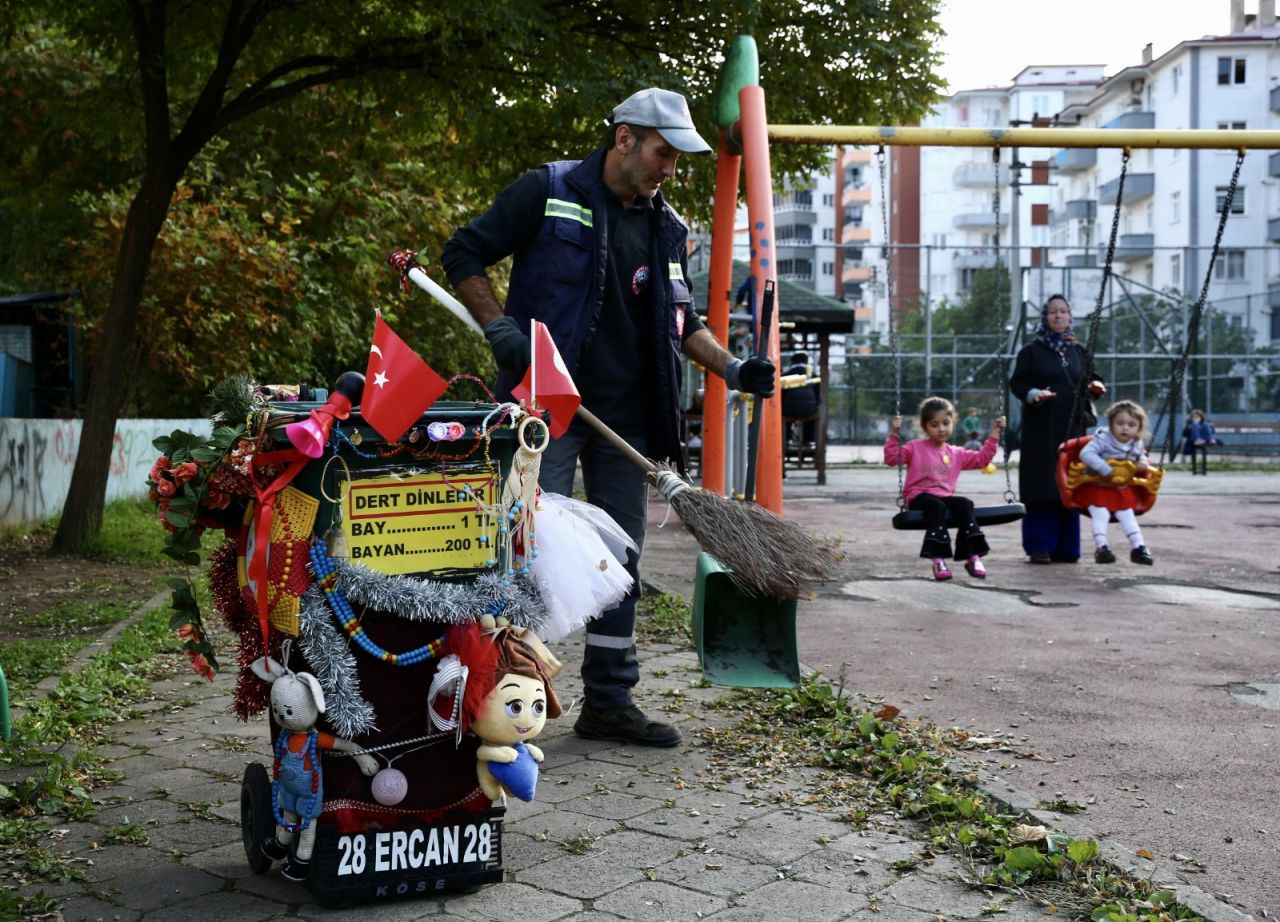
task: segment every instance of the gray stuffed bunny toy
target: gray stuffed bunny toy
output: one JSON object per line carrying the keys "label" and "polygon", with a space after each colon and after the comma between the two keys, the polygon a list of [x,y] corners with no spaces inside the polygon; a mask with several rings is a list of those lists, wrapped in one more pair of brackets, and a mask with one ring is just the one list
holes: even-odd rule
{"label": "gray stuffed bunny toy", "polygon": [[[263,843],[262,852],[274,861],[289,858],[281,874],[286,878],[301,881],[306,879],[315,839],[314,819],[322,813],[323,791],[319,750],[329,749],[352,753],[361,771],[369,777],[378,771],[377,761],[352,741],[316,730],[316,723],[325,710],[324,696],[318,680],[310,673],[292,671],[268,656],[251,663],[253,672],[271,685],[271,713],[282,729],[276,742],[273,793],[273,810],[277,824],[274,834]],[[299,840],[291,858],[288,849],[296,833]]]}

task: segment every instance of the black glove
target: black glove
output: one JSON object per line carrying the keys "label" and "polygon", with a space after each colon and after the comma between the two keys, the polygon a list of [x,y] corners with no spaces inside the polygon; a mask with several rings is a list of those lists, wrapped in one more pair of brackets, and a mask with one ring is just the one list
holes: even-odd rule
{"label": "black glove", "polygon": [[489,344],[493,355],[499,367],[521,375],[529,368],[531,351],[530,340],[520,329],[516,319],[506,316],[502,316],[488,323],[482,330]]}
{"label": "black glove", "polygon": [[766,358],[752,357],[744,361],[736,358],[731,359],[726,368],[725,377],[727,386],[731,389],[767,398],[773,395],[775,389],[776,367]]}

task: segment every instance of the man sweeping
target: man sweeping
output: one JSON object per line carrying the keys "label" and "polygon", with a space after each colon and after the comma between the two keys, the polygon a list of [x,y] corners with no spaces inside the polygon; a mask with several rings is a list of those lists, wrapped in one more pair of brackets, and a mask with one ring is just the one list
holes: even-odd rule
{"label": "man sweeping", "polygon": [[[602,146],[583,160],[549,163],[528,172],[504,189],[486,212],[456,232],[443,251],[442,264],[461,301],[483,329],[499,367],[496,393],[505,400],[529,366],[531,318],[547,325],[587,407],[645,457],[682,461],[679,433],[680,353],[725,378],[729,388],[767,397],[775,390],[775,366],[765,358],[737,359],[723,349],[694,312],[687,276],[687,227],[659,192],[682,153],[705,154],[712,150],[695,129],[683,95],[653,87],[633,94],[612,111]],[[676,746],[682,737],[673,726],[649,719],[631,700],[639,676],[635,648],[635,606],[641,590],[637,554],[627,557],[634,588],[622,602],[588,625],[582,673],[586,700],[574,727],[578,736],[660,747]],[[645,529],[646,495],[644,473],[587,425],[576,419],[564,435],[549,446],[542,459],[539,483],[544,490],[570,495],[579,460],[588,501],[608,512],[642,549]],[[515,254],[506,309],[497,302],[485,268]]]}

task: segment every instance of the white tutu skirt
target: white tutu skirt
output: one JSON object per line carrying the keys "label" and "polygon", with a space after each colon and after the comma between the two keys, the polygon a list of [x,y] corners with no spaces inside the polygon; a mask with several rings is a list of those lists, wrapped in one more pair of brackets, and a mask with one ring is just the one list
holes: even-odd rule
{"label": "white tutu skirt", "polygon": [[556,642],[596,618],[623,599],[632,587],[633,579],[625,568],[628,550],[638,553],[637,545],[609,515],[599,508],[564,495],[543,492],[540,496],[534,518],[534,527],[537,555],[529,572],[547,604],[548,618],[537,634],[546,642]]}

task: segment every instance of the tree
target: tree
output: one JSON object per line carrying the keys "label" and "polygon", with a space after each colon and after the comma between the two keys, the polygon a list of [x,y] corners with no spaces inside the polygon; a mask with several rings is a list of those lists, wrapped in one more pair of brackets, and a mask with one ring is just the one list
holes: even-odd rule
{"label": "tree", "polygon": [[[418,10],[361,0],[286,3],[281,0],[223,0],[174,8],[165,0],[126,1],[88,0],[75,4],[0,1],[6,47],[47,44],[66,47],[77,55],[75,103],[95,115],[77,127],[113,156],[108,162],[129,191],[99,337],[92,358],[81,445],[54,550],[72,553],[99,527],[112,438],[142,343],[138,320],[157,240],[190,165],[216,138],[234,138],[239,125],[286,113],[292,103],[335,83],[359,80],[375,107],[389,107],[436,126],[441,169],[482,191],[513,178],[514,168],[577,152],[599,137],[600,117],[638,85],[679,85],[694,102],[695,118],[707,125],[718,65],[713,51],[737,33],[754,34],[761,43],[762,75],[773,121],[896,122],[920,118],[936,96],[936,3],[913,0],[848,0],[759,4],[711,0],[683,10],[655,0],[610,4],[592,0],[473,0],[432,4]],[[782,151],[776,161],[782,171],[815,166],[821,150]],[[39,132],[35,152],[46,157],[68,142],[55,132]],[[690,171],[695,191],[710,189],[711,166],[704,162]],[[695,216],[709,211],[709,196],[684,196]],[[39,163],[28,145],[20,160]]]}

